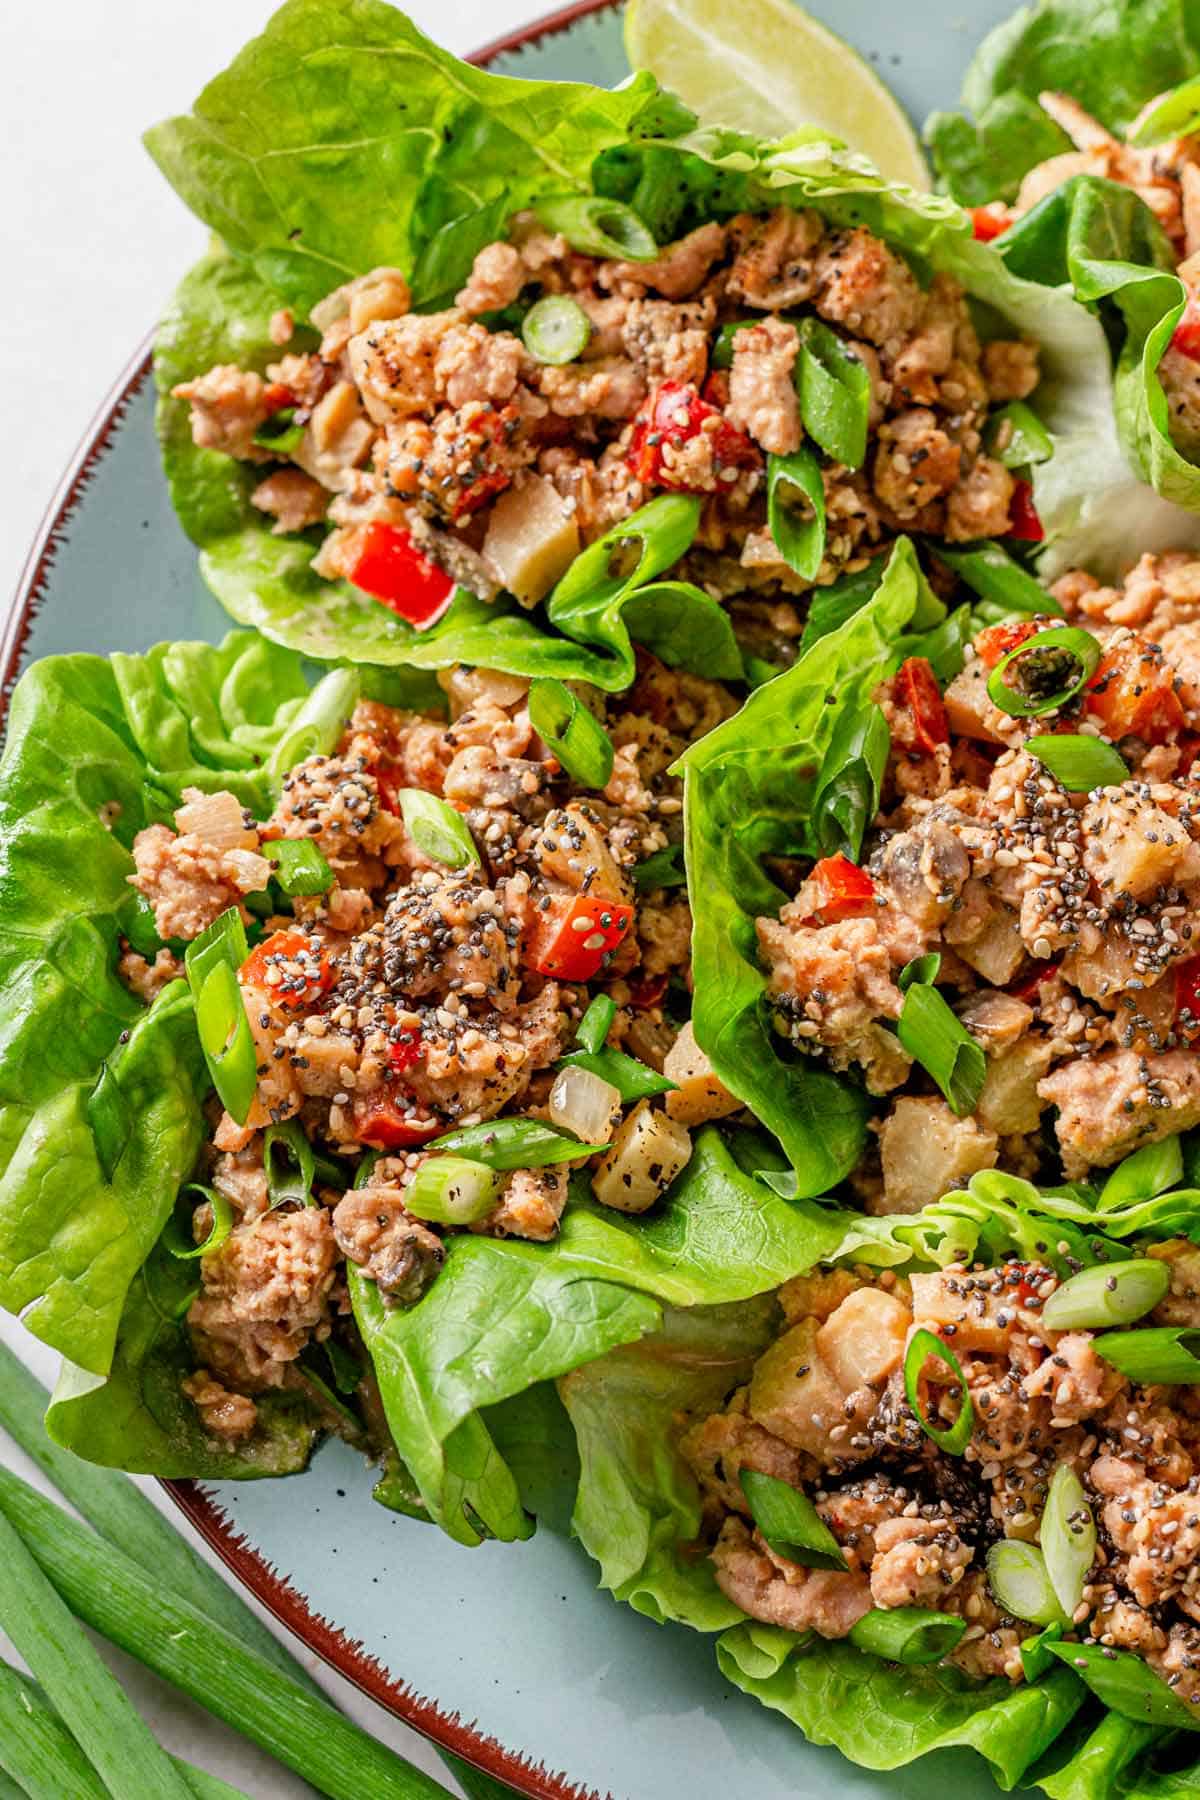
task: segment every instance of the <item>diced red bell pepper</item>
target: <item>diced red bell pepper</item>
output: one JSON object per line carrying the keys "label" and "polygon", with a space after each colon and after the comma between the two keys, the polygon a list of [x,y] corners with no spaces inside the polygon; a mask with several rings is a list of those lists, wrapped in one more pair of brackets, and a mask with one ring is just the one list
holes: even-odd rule
{"label": "diced red bell pepper", "polygon": [[686,471],[681,473],[673,462],[674,455],[701,435],[711,440],[712,470],[719,477],[723,470],[758,467],[762,456],[747,435],[731,424],[718,409],[702,398],[694,385],[668,379],[653,390],[635,419],[627,460],[632,473],[646,486],[685,492],[710,491],[703,482],[697,486]]}
{"label": "diced red bell pepper", "polygon": [[1193,360],[1200,360],[1200,300],[1193,296],[1189,296],[1179,322],[1172,337],[1170,347]]}
{"label": "diced red bell pepper", "polygon": [[1027,480],[1019,479],[1014,483],[1009,516],[1008,535],[1023,541],[1038,542],[1044,540],[1045,532],[1033,502],[1032,485]]}
{"label": "diced red bell pepper", "polygon": [[1180,1036],[1191,1041],[1200,1035],[1200,956],[1195,956],[1176,966],[1175,974],[1175,1027]]}
{"label": "diced red bell pepper", "polygon": [[349,576],[351,582],[419,629],[432,625],[446,611],[455,590],[454,580],[420,551],[408,531],[376,520],[363,528],[359,551]]}
{"label": "diced red bell pepper", "polygon": [[723,411],[729,402],[730,394],[729,374],[727,370],[711,370],[706,377],[701,392],[703,401]]}
{"label": "diced red bell pepper", "polygon": [[1100,720],[1107,734],[1115,740],[1133,734],[1150,743],[1164,741],[1183,721],[1184,711],[1175,688],[1176,676],[1157,645],[1132,635],[1105,654],[1087,688],[1086,711]]}
{"label": "diced red bell pepper", "polygon": [[875,884],[870,874],[840,853],[818,861],[811,873],[806,884],[813,901],[813,911],[804,922],[819,925],[830,925],[846,919],[865,915],[875,908]]}
{"label": "diced red bell pepper", "polygon": [[400,1091],[385,1088],[375,1090],[364,1097],[355,1096],[352,1107],[354,1130],[360,1142],[377,1149],[392,1150],[419,1147],[446,1129],[443,1121]]}
{"label": "diced red bell pepper", "polygon": [[896,702],[911,723],[911,747],[921,754],[933,754],[939,746],[949,741],[949,732],[942,694],[928,659],[913,656],[905,660],[897,674],[894,692]]}
{"label": "diced red bell pepper", "polygon": [[469,440],[480,440],[477,447],[473,442],[465,453],[471,465],[480,469],[474,480],[465,484],[453,506],[454,520],[464,519],[512,483],[512,472],[497,461],[486,467],[485,446],[501,447],[519,423],[519,412],[514,404],[510,403],[501,410],[487,407],[473,413],[465,430]]}
{"label": "diced red bell pepper", "polygon": [[988,669],[994,668],[998,662],[1043,627],[1034,620],[1025,619],[996,625],[986,628],[977,635],[974,646],[976,653]]}
{"label": "diced red bell pepper", "polygon": [[421,1061],[424,1051],[420,1028],[404,1032],[399,1040],[392,1040],[388,1046],[388,1060],[393,1071],[398,1074],[403,1074],[413,1068]]}
{"label": "diced red bell pepper", "polygon": [[292,1010],[308,1007],[334,984],[334,970],[318,939],[297,928],[289,928],[272,934],[254,949],[241,967],[239,978],[242,984],[263,990],[278,1004]]}
{"label": "diced red bell pepper", "polygon": [[669,975],[664,972],[659,975],[631,985],[629,992],[629,1004],[639,1010],[648,1010],[660,1004],[666,992],[669,982]]}
{"label": "diced red bell pepper", "polygon": [[991,241],[1008,229],[1012,222],[1013,216],[1008,209],[995,202],[984,206],[978,206],[971,209],[973,235],[978,241],[987,242]]}
{"label": "diced red bell pepper", "polygon": [[1051,960],[1036,961],[1026,973],[1008,986],[1006,992],[1011,996],[1028,1004],[1033,1004],[1043,983],[1059,969],[1059,961]]}
{"label": "diced red bell pepper", "polygon": [[627,904],[612,902],[600,894],[578,894],[537,915],[536,935],[531,951],[532,966],[537,972],[569,981],[584,982],[593,978],[626,935],[633,921],[633,909]]}
{"label": "diced red bell pepper", "polygon": [[263,404],[271,415],[287,407],[294,407],[297,403],[297,398],[293,391],[284,383],[269,383],[263,394]]}

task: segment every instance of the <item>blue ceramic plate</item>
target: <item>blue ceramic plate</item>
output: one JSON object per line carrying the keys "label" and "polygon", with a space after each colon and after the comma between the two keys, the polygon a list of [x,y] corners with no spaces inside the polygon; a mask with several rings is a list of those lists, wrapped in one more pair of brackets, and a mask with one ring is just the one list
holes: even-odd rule
{"label": "blue ceramic plate", "polygon": [[[901,1800],[952,1790],[960,1800],[985,1800],[999,1792],[982,1762],[966,1751],[941,1753],[894,1775],[861,1771],[722,1682],[709,1640],[677,1627],[659,1628],[595,1590],[595,1569],[576,1545],[544,1529],[526,1544],[463,1549],[420,1524],[386,1513],[372,1502],[365,1468],[348,1448],[331,1443],[305,1475],[284,1482],[173,1488],[176,1498],[239,1577],[316,1651],[419,1729],[527,1793],[553,1800],[596,1793],[645,1800],[687,1793],[690,1800],[812,1800],[821,1795]],[[6,692],[25,662],[55,651],[139,651],[164,638],[221,638],[230,623],[198,579],[195,553],[175,521],[160,472],[152,424],[153,388],[144,351],[117,384],[56,500],[34,551],[1,650]],[[919,7],[883,9],[876,0],[809,0],[813,10],[871,59],[918,122],[935,106],[954,103],[968,58],[982,34],[1011,10],[1011,0],[928,0]],[[618,11],[606,0],[587,0],[483,53],[507,74],[613,83],[626,73]]]}

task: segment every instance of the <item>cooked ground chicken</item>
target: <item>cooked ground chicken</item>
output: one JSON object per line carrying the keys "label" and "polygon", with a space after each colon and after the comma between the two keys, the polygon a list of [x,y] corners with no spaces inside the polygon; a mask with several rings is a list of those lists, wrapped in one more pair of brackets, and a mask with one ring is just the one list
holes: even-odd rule
{"label": "cooked ground chicken", "polygon": [[[452,306],[432,314],[411,312],[409,287],[398,270],[379,269],[334,291],[312,313],[324,336],[318,351],[285,354],[262,375],[223,364],[180,385],[198,445],[257,462],[272,462],[261,428],[286,409],[302,434],[254,489],[253,499],[281,534],[331,526],[313,566],[321,576],[355,581],[371,524],[408,532],[424,553],[487,600],[504,586],[526,605],[545,596],[577,549],[664,490],[707,495],[704,524],[683,570],[719,600],[752,606],[767,582],[796,594],[813,586],[784,563],[766,526],[766,456],[791,454],[805,441],[796,386],[806,326],[821,321],[869,371],[871,441],[861,470],[825,462],[827,543],[816,586],[861,566],[906,527],[959,540],[1008,531],[1014,481],[983,449],[982,431],[990,404],[1033,392],[1038,380],[1036,348],[1015,337],[980,346],[960,287],[938,274],[925,292],[905,262],[866,228],[831,228],[815,212],[781,208],[705,224],[640,264],[583,256],[521,214],[510,222],[508,239],[484,246]],[[544,556],[535,580],[490,555],[492,518],[537,475],[567,501],[571,531],[560,555]],[[503,314],[547,294],[568,294],[587,316],[591,336],[576,358],[563,365],[539,363]],[[720,332],[750,314],[725,367],[713,366]],[[535,530],[549,545],[560,525],[543,504]]]}
{"label": "cooked ground chicken", "polygon": [[[845,1637],[869,1610],[914,1607],[951,1614],[965,1627],[948,1660],[972,1675],[1024,1680],[1018,1645],[1039,1628],[1011,1615],[992,1593],[984,1564],[990,1547],[1006,1537],[1036,1543],[1050,1482],[1062,1462],[1078,1473],[1099,1533],[1098,1559],[1082,1585],[1070,1635],[1142,1656],[1188,1704],[1200,1707],[1200,1419],[1192,1388],[1139,1388],[1096,1353],[1091,1331],[1054,1332],[1040,1315],[1059,1278],[1050,1266],[1011,1261],[993,1268],[957,1265],[909,1278],[833,1269],[799,1278],[781,1292],[789,1324],[720,1413],[680,1423],[680,1448],[700,1487],[706,1541],[721,1590],[754,1619],[832,1638]],[[925,1434],[908,1400],[900,1363],[918,1329],[952,1343],[970,1396],[973,1427],[962,1456],[944,1455]],[[813,1569],[792,1561],[764,1541],[738,1476],[750,1468],[808,1494],[839,1545],[845,1569]],[[1182,1315],[1174,1299],[1141,1323],[1200,1319],[1194,1246],[1176,1241],[1149,1250],[1183,1269],[1179,1289],[1191,1296]],[[919,1377],[923,1414],[944,1430],[961,1402],[944,1364],[928,1358]]]}

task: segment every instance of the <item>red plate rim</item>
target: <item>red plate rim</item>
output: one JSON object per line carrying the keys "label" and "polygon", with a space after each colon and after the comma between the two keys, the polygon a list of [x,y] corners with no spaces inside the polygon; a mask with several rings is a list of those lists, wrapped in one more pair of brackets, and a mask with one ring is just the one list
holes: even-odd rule
{"label": "red plate rim", "polygon": [[[164,1480],[160,1485],[240,1583],[301,1642],[372,1699],[433,1741],[534,1800],[597,1800],[597,1792],[504,1746],[455,1713],[448,1713],[392,1675],[375,1657],[317,1612],[283,1574],[272,1568],[196,1482]],[[143,341],[99,407],[53,495],[27,557],[0,636],[0,725],[4,718],[31,628],[45,599],[55,557],[83,495],[126,412],[151,377],[152,333]],[[465,59],[482,67],[501,55],[518,51],[568,28],[580,18],[618,6],[622,0],[579,0],[487,44]]]}

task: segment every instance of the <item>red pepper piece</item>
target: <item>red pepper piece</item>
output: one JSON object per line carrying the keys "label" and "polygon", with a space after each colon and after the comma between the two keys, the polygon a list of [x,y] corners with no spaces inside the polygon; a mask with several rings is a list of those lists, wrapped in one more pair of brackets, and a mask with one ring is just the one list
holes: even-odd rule
{"label": "red pepper piece", "polygon": [[1023,541],[1038,542],[1044,540],[1045,532],[1033,502],[1031,483],[1019,478],[1015,483],[1010,508],[1008,535]]}
{"label": "red pepper piece", "polygon": [[630,986],[629,995],[629,1004],[638,1010],[648,1010],[660,1004],[669,984],[669,976],[666,972]]}
{"label": "red pepper piece", "polygon": [[1043,627],[1033,620],[1020,620],[988,627],[977,635],[974,646],[976,653],[988,669],[994,668],[999,661]]}
{"label": "red pepper piece", "polygon": [[352,583],[418,628],[430,626],[446,611],[455,590],[455,581],[420,551],[407,531],[377,520],[364,527],[359,551],[349,578]]}
{"label": "red pepper piece", "polygon": [[377,1090],[362,1098],[355,1096],[352,1108],[353,1127],[360,1142],[381,1150],[413,1148],[425,1143],[445,1129],[443,1121],[401,1093],[386,1088]]}
{"label": "red pepper piece", "polygon": [[294,407],[297,403],[297,398],[293,391],[284,383],[269,383],[263,394],[263,404],[271,415],[287,407]]}
{"label": "red pepper piece", "polygon": [[308,1007],[332,986],[334,978],[333,968],[318,939],[296,927],[273,933],[253,950],[239,971],[239,979],[243,984],[261,989],[277,1003],[293,1011]]}
{"label": "red pepper piece", "polygon": [[931,666],[926,658],[911,657],[902,664],[896,679],[896,700],[911,721],[912,747],[922,754],[933,754],[939,746],[949,741],[949,732],[942,694]]}
{"label": "red pepper piece", "polygon": [[569,981],[584,982],[593,978],[627,934],[634,917],[632,907],[594,893],[574,896],[538,915],[537,934],[532,950],[532,966],[537,972]]}
{"label": "red pepper piece", "polygon": [[644,485],[683,492],[706,492],[706,487],[691,485],[686,471],[682,473],[663,454],[668,450],[676,454],[700,435],[710,439],[713,471],[719,476],[723,469],[758,467],[762,457],[750,439],[724,417],[720,410],[702,398],[694,385],[668,379],[653,390],[635,419],[627,459],[631,471]]}
{"label": "red pepper piece", "polygon": [[1009,210],[998,203],[991,203],[984,206],[978,206],[971,209],[972,228],[974,237],[979,241],[988,242],[993,240],[1009,228],[1012,222],[1013,216]]}
{"label": "red pepper piece", "polygon": [[1033,1004],[1043,983],[1057,971],[1060,965],[1057,960],[1043,960],[1034,963],[1026,973],[1008,986],[1006,993],[1028,1004]]}
{"label": "red pepper piece", "polygon": [[388,1059],[392,1070],[398,1074],[403,1074],[417,1065],[424,1053],[421,1031],[417,1029],[410,1032],[405,1032],[400,1040],[390,1042],[388,1048]]}
{"label": "red pepper piece", "polygon": [[1105,655],[1087,688],[1086,711],[1101,721],[1107,734],[1115,740],[1133,734],[1151,743],[1164,741],[1184,720],[1183,708],[1175,690],[1176,674],[1157,646],[1137,636],[1130,636]]}
{"label": "red pepper piece", "polygon": [[1192,360],[1200,360],[1200,303],[1195,296],[1189,296],[1179,322],[1172,337],[1170,347]]}
{"label": "red pepper piece", "polygon": [[1175,1028],[1180,1036],[1190,1041],[1200,1035],[1200,956],[1195,956],[1176,966],[1175,975]]}
{"label": "red pepper piece", "polygon": [[840,853],[818,861],[808,879],[807,886],[813,901],[813,911],[804,923],[830,925],[849,918],[863,916],[874,909],[875,884],[870,874]]}

